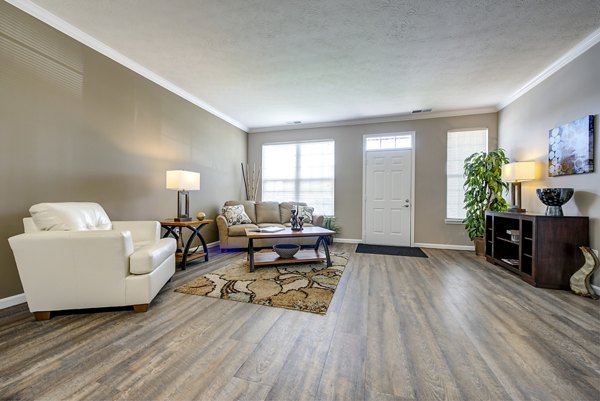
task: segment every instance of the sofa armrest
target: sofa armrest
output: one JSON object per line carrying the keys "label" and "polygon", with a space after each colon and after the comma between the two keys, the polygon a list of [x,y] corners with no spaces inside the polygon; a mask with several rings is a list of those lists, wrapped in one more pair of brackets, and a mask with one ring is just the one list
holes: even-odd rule
{"label": "sofa armrest", "polygon": [[157,221],[112,221],[113,230],[120,231],[130,231],[134,242],[151,241],[156,241],[160,239],[161,229],[160,223]]}
{"label": "sofa armrest", "polygon": [[324,217],[323,215],[319,215],[313,214],[313,223],[311,223],[315,226],[323,227],[324,221]]}
{"label": "sofa armrest", "polygon": [[223,244],[227,243],[228,233],[228,226],[227,221],[224,216],[220,215],[218,215],[215,219],[217,226],[219,234],[219,241]]}

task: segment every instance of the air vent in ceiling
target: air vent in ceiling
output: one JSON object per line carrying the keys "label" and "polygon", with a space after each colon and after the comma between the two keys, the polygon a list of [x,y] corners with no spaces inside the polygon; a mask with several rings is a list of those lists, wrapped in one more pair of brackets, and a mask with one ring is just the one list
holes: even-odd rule
{"label": "air vent in ceiling", "polygon": [[426,109],[422,109],[414,110],[410,113],[412,114],[427,113],[429,113],[433,110],[430,108]]}
{"label": "air vent in ceiling", "polygon": [[287,124],[285,125],[295,125],[300,124],[303,122],[301,121],[289,121],[285,123]]}

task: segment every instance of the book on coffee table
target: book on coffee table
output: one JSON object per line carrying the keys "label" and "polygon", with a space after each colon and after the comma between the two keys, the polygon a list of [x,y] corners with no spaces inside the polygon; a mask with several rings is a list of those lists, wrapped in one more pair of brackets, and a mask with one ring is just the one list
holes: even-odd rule
{"label": "book on coffee table", "polygon": [[264,227],[253,230],[255,232],[273,233],[275,232],[282,231],[286,228],[283,227],[271,226],[267,227]]}

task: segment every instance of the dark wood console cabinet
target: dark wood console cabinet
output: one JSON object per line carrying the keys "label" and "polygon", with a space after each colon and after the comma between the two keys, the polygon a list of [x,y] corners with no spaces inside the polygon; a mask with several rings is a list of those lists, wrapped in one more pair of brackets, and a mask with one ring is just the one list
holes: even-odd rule
{"label": "dark wood console cabinet", "polygon": [[[579,246],[589,246],[589,217],[569,216],[556,217],[532,214],[490,212],[486,212],[486,233],[485,237],[487,261],[502,266],[511,271],[520,275],[523,280],[532,285],[537,287],[559,289],[570,289],[569,280],[572,274],[584,264],[584,258]],[[515,230],[519,233],[518,238],[512,237],[508,230]]]}

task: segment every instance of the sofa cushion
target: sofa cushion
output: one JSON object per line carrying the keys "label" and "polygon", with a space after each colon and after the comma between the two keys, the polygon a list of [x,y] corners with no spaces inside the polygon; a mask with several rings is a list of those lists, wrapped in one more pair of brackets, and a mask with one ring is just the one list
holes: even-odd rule
{"label": "sofa cushion", "polygon": [[281,220],[278,202],[256,202],[256,223],[279,223]]}
{"label": "sofa cushion", "polygon": [[225,202],[224,206],[229,206],[242,205],[244,206],[244,210],[247,215],[250,219],[252,223],[256,223],[256,220],[255,201],[230,201],[232,200]]}
{"label": "sofa cushion", "polygon": [[149,245],[144,246],[136,250],[130,257],[130,273],[135,274],[147,274],[153,271],[163,263],[167,258],[175,253],[176,249],[176,241],[172,238],[164,238]]}
{"label": "sofa cushion", "polygon": [[304,206],[298,206],[298,217],[304,217],[303,222],[306,223],[312,223],[313,219],[313,217],[314,207]]}
{"label": "sofa cushion", "polygon": [[221,213],[225,218],[229,226],[243,224],[251,223],[249,216],[245,213],[243,205],[237,205],[233,206],[223,206]]}
{"label": "sofa cushion", "polygon": [[253,224],[240,224],[236,225],[230,226],[228,228],[228,236],[245,236],[246,234],[245,230],[248,229],[257,229],[258,227],[257,225]]}
{"label": "sofa cushion", "polygon": [[45,231],[78,231],[101,230],[112,230],[112,223],[104,210],[99,204],[90,202],[64,202],[62,203],[41,203],[32,206],[29,210],[34,222],[39,229]]}
{"label": "sofa cushion", "polygon": [[303,202],[282,202],[280,205],[280,209],[281,223],[289,223],[291,219],[291,211],[297,207],[299,205],[306,206],[307,204]]}

